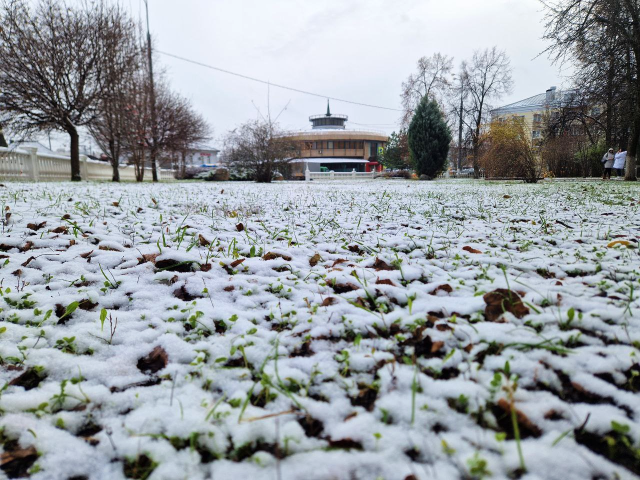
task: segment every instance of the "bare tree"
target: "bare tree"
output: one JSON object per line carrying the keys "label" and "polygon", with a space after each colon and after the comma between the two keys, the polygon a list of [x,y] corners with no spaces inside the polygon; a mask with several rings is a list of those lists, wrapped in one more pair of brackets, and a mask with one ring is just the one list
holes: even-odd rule
{"label": "bare tree", "polygon": [[450,125],[457,125],[457,136],[456,149],[451,152],[454,159],[456,168],[460,172],[465,154],[465,142],[464,144],[465,133],[469,133],[470,123],[469,113],[466,105],[469,93],[466,87],[467,83],[466,70],[466,61],[463,61],[460,66],[459,73],[454,75],[454,83],[449,90],[449,94],[446,98],[448,104],[446,112],[450,120]]}
{"label": "bare tree", "polygon": [[[611,122],[614,117],[612,109],[614,102],[616,85],[629,85],[624,94],[623,108],[629,113],[629,119],[623,122],[628,125],[627,154],[625,180],[636,181],[636,161],[640,136],[640,66],[637,61],[640,54],[640,3],[636,0],[550,0],[542,2],[547,11],[547,18],[545,38],[553,43],[547,51],[555,62],[561,62],[577,59],[579,69],[591,73],[606,71],[606,75],[598,74],[596,81],[605,101],[607,110],[607,123]],[[607,140],[611,141],[612,124],[608,124],[606,128]]]}
{"label": "bare tree", "polygon": [[146,152],[146,136],[150,120],[148,104],[148,89],[146,88],[145,75],[141,70],[133,78],[132,82],[124,92],[122,101],[124,105],[122,120],[123,124],[123,133],[122,142],[123,150],[129,158],[129,163],[134,165],[136,180],[141,183],[144,179]]}
{"label": "bare tree", "polygon": [[105,84],[104,94],[99,103],[98,114],[89,125],[89,131],[103,153],[108,157],[112,167],[112,180],[117,183],[120,179],[119,174],[120,158],[124,148],[127,124],[126,120],[128,104],[131,100],[130,91],[134,83],[136,74],[140,74],[142,61],[134,22],[130,21],[115,26],[121,30],[111,33],[121,38],[121,42],[111,47],[118,47],[106,52],[108,62],[105,73],[108,80]]}
{"label": "bare tree", "polygon": [[63,0],[38,0],[33,9],[29,0],[3,0],[0,6],[0,56],[2,63],[0,74],[0,123],[12,131],[26,135],[40,131],[59,130],[69,134],[71,149],[71,180],[80,180],[79,145],[78,129],[91,123],[97,114],[100,101],[106,93],[108,52],[117,50],[121,39],[116,33],[123,22],[128,22],[127,16],[118,4],[103,0],[83,1],[78,5],[70,6]]}
{"label": "bare tree", "polygon": [[[207,123],[198,113],[194,111],[189,101],[185,98],[171,91],[167,83],[160,81],[155,84],[155,130],[153,126],[153,120],[149,123],[145,137],[146,145],[150,152],[155,150],[158,156],[167,156],[187,150],[199,142],[208,138],[210,129]],[[151,158],[152,168],[153,170],[153,158]],[[150,111],[148,118],[152,118]],[[150,103],[146,104],[150,107]]]}
{"label": "bare tree", "polygon": [[510,92],[513,84],[511,73],[510,60],[504,51],[498,50],[495,46],[489,49],[475,51],[470,62],[466,63],[463,71],[468,97],[468,112],[471,117],[472,127],[472,141],[474,176],[479,178],[479,149],[482,136],[482,128],[487,122],[487,116],[490,111],[490,101],[499,99],[504,95]]}
{"label": "bare tree", "polygon": [[153,121],[151,116],[149,83],[147,72],[141,69],[135,75],[129,88],[124,91],[121,102],[124,107],[121,114],[122,126],[122,148],[135,168],[137,181],[143,181],[145,164],[150,163],[150,153],[152,146],[157,150],[158,159],[163,157],[172,159],[192,148],[198,143],[207,139],[210,134],[210,128],[202,116],[195,111],[187,99],[171,91],[166,81],[156,83],[156,129],[152,127]]}
{"label": "bare tree", "polygon": [[402,85],[401,101],[404,112],[402,119],[402,128],[407,129],[411,121],[414,112],[424,96],[437,101],[442,108],[444,105],[444,99],[451,85],[452,80],[451,75],[453,64],[453,58],[439,53],[436,53],[429,57],[422,57],[418,60],[416,71],[410,75]]}
{"label": "bare tree", "polygon": [[300,155],[300,144],[292,140],[281,130],[277,123],[273,122],[270,118],[246,122],[226,135],[225,148],[224,155],[228,163],[247,171],[254,176],[257,182],[264,183],[271,182],[274,171],[280,168],[286,169],[293,158]]}
{"label": "bare tree", "polygon": [[6,140],[4,136],[2,128],[0,126],[0,147],[8,147],[7,141]]}

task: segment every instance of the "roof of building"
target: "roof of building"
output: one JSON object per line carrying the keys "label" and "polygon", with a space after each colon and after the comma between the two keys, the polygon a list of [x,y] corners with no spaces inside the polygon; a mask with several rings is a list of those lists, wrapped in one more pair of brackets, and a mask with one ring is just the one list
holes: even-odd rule
{"label": "roof of building", "polygon": [[[566,105],[572,101],[576,90],[557,90],[553,87],[545,92],[496,108],[490,112],[494,114],[515,111],[529,111],[542,108],[555,107],[559,107],[562,105]],[[551,91],[553,98],[549,100],[547,95]]]}
{"label": "roof of building", "polygon": [[195,152],[203,151],[204,152],[220,152],[220,150],[214,147],[209,146],[205,145],[197,145],[191,148],[190,147],[190,151]]}
{"label": "roof of building", "polygon": [[9,149],[15,150],[13,149],[33,148],[37,148],[39,153],[42,154],[59,155],[59,152],[55,152],[39,142],[35,141],[20,141],[18,142],[14,142],[9,145]]}
{"label": "roof of building", "polygon": [[499,110],[513,108],[533,106],[538,106],[546,104],[546,93],[541,93],[513,103],[498,108],[495,110]]}

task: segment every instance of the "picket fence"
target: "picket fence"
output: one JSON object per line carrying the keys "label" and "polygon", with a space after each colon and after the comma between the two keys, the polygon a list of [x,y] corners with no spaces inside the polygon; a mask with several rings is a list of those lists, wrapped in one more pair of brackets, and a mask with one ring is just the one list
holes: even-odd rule
{"label": "picket fence", "polygon": [[368,179],[374,179],[377,173],[375,172],[356,172],[355,169],[351,172],[336,172],[332,171],[324,172],[311,172],[308,168],[305,172],[305,181],[318,180],[337,180],[341,179],[345,180]]}
{"label": "picket fence", "polygon": [[[34,147],[25,147],[21,149],[9,149],[0,147],[0,179],[7,180],[54,181],[64,181],[70,179],[71,170],[69,157],[56,155],[38,153],[38,149]],[[81,154],[80,161],[81,180],[102,181],[110,181],[112,177],[112,168],[109,163],[92,160]],[[120,166],[120,181],[136,181],[134,166]],[[161,169],[158,172],[160,181],[174,181],[174,174],[173,170]],[[145,168],[144,181],[152,181],[152,173],[150,168]]]}

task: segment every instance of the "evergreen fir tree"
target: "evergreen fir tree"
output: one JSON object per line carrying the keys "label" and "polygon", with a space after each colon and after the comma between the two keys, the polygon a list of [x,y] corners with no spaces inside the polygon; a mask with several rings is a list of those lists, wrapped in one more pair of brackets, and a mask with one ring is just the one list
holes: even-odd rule
{"label": "evergreen fir tree", "polygon": [[408,141],[417,175],[424,175],[433,178],[444,168],[452,136],[449,128],[437,103],[424,96],[416,110],[408,131]]}

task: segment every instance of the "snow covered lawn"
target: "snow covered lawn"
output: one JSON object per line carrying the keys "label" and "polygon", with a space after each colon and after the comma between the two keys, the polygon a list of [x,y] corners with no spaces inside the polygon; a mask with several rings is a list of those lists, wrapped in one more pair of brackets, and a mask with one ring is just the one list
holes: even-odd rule
{"label": "snow covered lawn", "polygon": [[42,479],[377,479],[394,480],[478,478],[575,479],[635,478],[640,472],[640,254],[640,188],[620,182],[513,184],[377,181],[373,182],[265,185],[225,183],[143,185],[8,183],[0,187],[3,228],[0,238],[0,411],[1,475]]}

